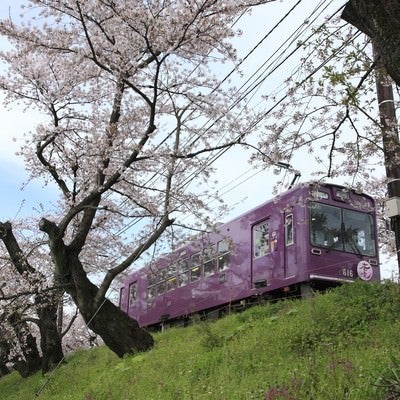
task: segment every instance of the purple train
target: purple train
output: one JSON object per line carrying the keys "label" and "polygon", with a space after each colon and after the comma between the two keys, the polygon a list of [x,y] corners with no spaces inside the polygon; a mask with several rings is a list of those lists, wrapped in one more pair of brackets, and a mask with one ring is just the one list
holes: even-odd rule
{"label": "purple train", "polygon": [[186,321],[193,314],[211,315],[231,307],[240,306],[264,298],[289,295],[310,295],[312,288],[319,289],[334,286],[344,281],[353,281],[358,278],[364,281],[380,281],[374,201],[371,197],[338,185],[308,183],[296,186],[274,199],[259,206],[227,223],[220,225],[216,232],[205,234],[194,241],[161,258],[156,262],[127,276],[120,292],[120,308],[138,321],[141,326],[152,327]]}

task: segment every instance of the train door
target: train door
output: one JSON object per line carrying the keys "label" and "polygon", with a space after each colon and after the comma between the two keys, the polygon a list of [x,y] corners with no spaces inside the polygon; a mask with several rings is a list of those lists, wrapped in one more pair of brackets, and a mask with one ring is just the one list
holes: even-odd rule
{"label": "train door", "polygon": [[297,257],[295,245],[295,241],[294,220],[292,212],[285,212],[284,217],[284,274],[285,278],[287,278],[296,275],[297,269]]}
{"label": "train door", "polygon": [[278,227],[272,218],[269,218],[257,223],[252,226],[252,237],[251,241],[252,245],[251,256],[251,270],[252,288],[260,288],[265,287],[270,284],[270,280],[276,276],[281,268],[277,265],[278,239]]}

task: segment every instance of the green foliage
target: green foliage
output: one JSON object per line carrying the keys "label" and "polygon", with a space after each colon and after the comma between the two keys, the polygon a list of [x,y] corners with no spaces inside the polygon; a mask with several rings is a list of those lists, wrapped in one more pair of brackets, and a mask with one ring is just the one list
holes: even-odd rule
{"label": "green foliage", "polygon": [[391,400],[399,397],[400,383],[400,350],[398,344],[400,340],[400,287],[394,284],[372,285],[355,282],[306,300],[284,301],[254,307],[240,314],[232,314],[215,322],[199,321],[187,328],[174,328],[155,335],[156,347],[149,352],[119,359],[105,347],[76,353],[48,379],[38,374],[24,380],[15,374],[0,379],[0,397],[8,400],[33,399],[40,388],[39,400],[111,400],[115,399],[178,400],[251,400],[331,400],[341,399],[368,400]]}
{"label": "green foliage", "polygon": [[384,400],[393,400],[400,399],[400,361],[396,358],[392,356],[391,359],[391,364],[384,372],[381,377],[380,376],[376,385],[379,388],[383,389],[383,395]]}
{"label": "green foliage", "polygon": [[302,310],[310,315],[301,314],[299,321],[300,325],[305,318],[311,322],[301,329],[296,329],[290,339],[292,349],[301,353],[308,351],[315,351],[318,347],[330,345],[336,346],[342,343],[352,343],[369,334],[369,329],[376,323],[383,318],[388,321],[397,321],[400,316],[400,300],[399,289],[397,285],[389,283],[382,285],[374,284],[366,285],[360,281],[350,285],[345,285],[329,293],[310,299]]}

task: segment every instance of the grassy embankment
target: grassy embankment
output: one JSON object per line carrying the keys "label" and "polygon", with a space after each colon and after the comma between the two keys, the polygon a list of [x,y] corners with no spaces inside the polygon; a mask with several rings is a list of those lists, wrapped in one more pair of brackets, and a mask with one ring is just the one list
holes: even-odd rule
{"label": "grassy embankment", "polygon": [[[256,399],[331,400],[352,399],[391,400],[400,398],[400,332],[400,286],[394,284],[372,285],[356,283],[307,300],[286,301],[254,307],[242,313],[228,316],[216,322],[197,322],[191,327],[172,329],[155,335],[156,345],[152,351],[120,360],[106,348],[78,352],[67,358],[67,362],[50,377],[39,374],[24,380],[14,373],[0,380],[0,399],[15,400],[35,399],[46,400],[125,400],[167,400],[202,399],[229,400]],[[37,397],[36,392],[45,384],[43,389]]]}

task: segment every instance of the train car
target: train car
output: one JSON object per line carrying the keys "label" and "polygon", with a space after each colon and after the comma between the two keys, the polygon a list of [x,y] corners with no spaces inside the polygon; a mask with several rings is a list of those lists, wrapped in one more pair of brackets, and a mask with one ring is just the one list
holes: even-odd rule
{"label": "train car", "polygon": [[313,288],[322,289],[333,286],[345,281],[351,282],[358,278],[364,281],[380,281],[374,200],[369,196],[341,186],[330,184],[305,183],[300,185],[218,227],[215,232],[206,234],[171,253],[162,257],[158,261],[127,276],[120,291],[120,308],[136,320],[142,327],[152,327],[182,321],[194,314],[211,314],[233,306],[243,305],[261,298],[295,294],[307,296]]}

